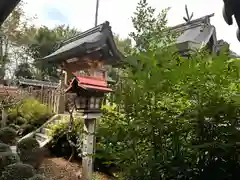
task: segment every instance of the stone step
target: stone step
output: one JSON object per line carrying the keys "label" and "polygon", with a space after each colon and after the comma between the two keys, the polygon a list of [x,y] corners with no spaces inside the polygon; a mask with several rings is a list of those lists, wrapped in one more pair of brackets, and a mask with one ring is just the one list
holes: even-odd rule
{"label": "stone step", "polygon": [[42,127],[39,131],[39,133],[44,134],[48,136],[50,133],[51,131],[52,130],[47,127]]}
{"label": "stone step", "polygon": [[36,133],[35,136],[36,140],[40,142],[43,142],[49,139],[50,138],[46,135],[41,133]]}

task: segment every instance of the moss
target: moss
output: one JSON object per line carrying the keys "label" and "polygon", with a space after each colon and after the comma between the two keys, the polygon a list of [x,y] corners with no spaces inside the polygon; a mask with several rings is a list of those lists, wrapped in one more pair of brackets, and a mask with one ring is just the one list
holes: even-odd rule
{"label": "moss", "polygon": [[35,175],[35,171],[33,167],[29,165],[20,163],[17,163],[13,164],[6,166],[4,170],[0,179],[3,180],[25,180],[30,178],[34,176]]}

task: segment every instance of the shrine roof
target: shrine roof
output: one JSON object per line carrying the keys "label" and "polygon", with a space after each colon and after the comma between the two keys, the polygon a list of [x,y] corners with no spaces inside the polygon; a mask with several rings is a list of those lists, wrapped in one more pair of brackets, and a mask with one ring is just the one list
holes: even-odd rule
{"label": "shrine roof", "polygon": [[17,5],[20,1],[21,0],[0,0],[0,27],[6,19]]}
{"label": "shrine roof", "polygon": [[77,81],[78,88],[79,87],[87,90],[91,90],[101,92],[110,92],[114,91],[112,89],[108,87],[108,84],[106,80],[94,77],[89,76],[77,75],[76,75],[71,82],[69,88],[65,91],[67,92],[72,88],[73,84],[73,83]]}
{"label": "shrine roof", "polygon": [[179,50],[182,51],[190,49],[199,49],[203,47],[208,44],[212,37],[213,44],[211,45],[214,46],[217,42],[216,34],[216,30],[214,26],[210,24],[210,18],[215,15],[213,14],[209,14],[211,15],[204,16],[200,18],[185,23],[169,28],[170,31],[173,31],[177,33],[180,33],[180,35],[176,40],[176,44]]}
{"label": "shrine roof", "polygon": [[21,78],[22,79],[18,79],[18,83],[21,87],[21,85],[36,86],[40,87],[44,86],[43,87],[53,88],[57,88],[58,84],[58,83],[46,81],[42,81],[33,79],[29,79]]}
{"label": "shrine roof", "polygon": [[123,56],[117,48],[113,38],[113,35],[108,21],[106,21],[106,22],[79,34],[69,39],[64,41],[60,44],[60,48],[51,54],[43,58],[42,60],[45,60],[49,62],[61,62],[78,56],[79,57],[83,55],[88,54],[92,52],[100,50],[104,50],[108,52],[109,56],[112,56],[115,62],[106,62],[109,64],[115,63],[123,58]]}

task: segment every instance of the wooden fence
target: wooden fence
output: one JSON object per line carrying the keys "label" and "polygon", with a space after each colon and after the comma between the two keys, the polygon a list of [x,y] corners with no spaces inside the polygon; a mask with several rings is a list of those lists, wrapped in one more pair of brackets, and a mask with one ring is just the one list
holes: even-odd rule
{"label": "wooden fence", "polygon": [[47,88],[37,89],[37,90],[30,87],[29,88],[25,88],[20,90],[20,96],[25,97],[32,97],[36,99],[43,104],[49,105],[47,106],[52,109],[53,112],[57,112],[58,100],[60,93],[61,92],[57,89],[51,88]]}
{"label": "wooden fence", "polygon": [[[58,89],[59,88],[49,88],[33,89],[32,87],[22,88],[6,86],[0,86],[0,99],[3,99],[7,97],[8,96],[14,96],[18,98],[19,99],[31,98],[32,97],[36,99],[43,104],[49,105],[47,106],[52,109],[53,112],[58,113],[59,109],[59,105],[62,110],[63,107],[66,111],[65,107],[65,103],[66,103],[68,99],[72,99],[73,94],[72,93],[68,93],[66,94]],[[60,97],[61,95],[63,99],[61,100],[60,101]]]}

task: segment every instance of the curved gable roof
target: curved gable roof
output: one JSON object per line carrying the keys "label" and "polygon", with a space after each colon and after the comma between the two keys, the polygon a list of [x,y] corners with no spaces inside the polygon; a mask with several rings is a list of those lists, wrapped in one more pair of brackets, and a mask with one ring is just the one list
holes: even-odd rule
{"label": "curved gable roof", "polygon": [[210,24],[210,18],[215,14],[212,14],[205,16],[191,21],[186,23],[181,24],[170,28],[170,31],[174,31],[178,33],[180,33],[180,35],[176,40],[177,47],[178,47],[180,51],[183,51],[191,49],[199,49],[206,45],[207,45],[211,38],[213,39],[213,45],[217,43],[216,32],[216,30],[214,26]]}

